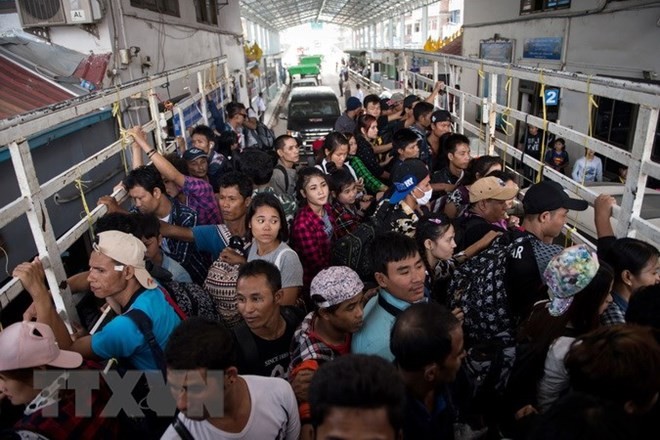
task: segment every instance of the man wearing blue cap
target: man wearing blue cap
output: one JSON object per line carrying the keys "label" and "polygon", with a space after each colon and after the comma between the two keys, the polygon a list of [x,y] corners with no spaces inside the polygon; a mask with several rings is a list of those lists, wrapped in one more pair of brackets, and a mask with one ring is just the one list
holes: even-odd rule
{"label": "man wearing blue cap", "polygon": [[147,143],[145,134],[139,125],[130,129],[128,133],[134,137],[133,152],[134,161],[141,161],[140,150],[144,152],[161,174],[170,197],[177,197],[180,193],[182,196],[179,201],[197,212],[199,224],[220,224],[222,219],[218,205],[211,185],[208,181],[208,154],[199,148],[193,147],[185,152],[183,156],[188,168],[187,175],[178,170],[172,162],[166,157],[161,155],[157,150]]}
{"label": "man wearing blue cap", "polygon": [[430,175],[425,163],[418,159],[408,159],[398,164],[393,173],[393,191],[390,196],[382,201],[375,215],[382,220],[382,232],[392,231],[401,233],[414,238],[418,217],[417,212],[431,200],[432,190],[430,183]]}
{"label": "man wearing blue cap", "polygon": [[362,102],[356,97],[349,97],[346,102],[346,110],[337,120],[334,127],[334,131],[337,131],[341,133],[353,133],[356,128],[356,120],[362,109]]}

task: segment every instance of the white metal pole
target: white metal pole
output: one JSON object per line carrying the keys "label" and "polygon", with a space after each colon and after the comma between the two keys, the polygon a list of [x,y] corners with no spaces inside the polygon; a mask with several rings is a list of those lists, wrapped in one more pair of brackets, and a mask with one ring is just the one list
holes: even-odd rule
{"label": "white metal pole", "polygon": [[9,151],[19,187],[22,196],[28,200],[29,208],[25,213],[40,257],[45,257],[49,264],[45,265],[46,280],[57,311],[62,318],[70,333],[73,333],[72,323],[80,323],[74,303],[68,285],[61,291],[59,286],[60,282],[66,280],[67,276],[61,258],[61,254],[48,212],[42,197],[41,188],[37,177],[28,142],[26,140],[20,143],[15,142],[9,143]]}

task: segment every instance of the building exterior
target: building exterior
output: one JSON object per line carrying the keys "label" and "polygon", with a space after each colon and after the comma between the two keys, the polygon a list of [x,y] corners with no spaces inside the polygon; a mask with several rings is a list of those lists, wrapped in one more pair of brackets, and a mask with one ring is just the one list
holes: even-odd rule
{"label": "building exterior", "polygon": [[[227,69],[219,66],[205,77],[223,78],[227,72],[230,87],[214,102],[218,106],[233,98],[248,105],[251,91],[255,95],[262,89],[267,90],[266,82],[250,91],[243,48],[244,38],[238,0],[201,2],[178,0],[51,0],[43,1],[0,1],[0,63],[6,76],[0,84],[0,130],[17,126],[23,120],[60,101],[118,87],[188,65],[225,56]],[[122,136],[111,107],[105,107],[79,118],[46,128],[43,132],[26,134],[39,182],[47,182],[117,141]],[[8,254],[0,253],[0,263],[11,268],[37,254],[37,248],[30,238],[30,228],[24,216],[1,226],[0,244]],[[46,199],[55,236],[59,236],[81,219],[81,198],[77,188],[70,184]],[[78,176],[85,182],[86,198],[93,209],[99,196],[109,194],[126,171],[120,157],[116,155],[103,161],[101,165]],[[177,80],[166,81],[155,89],[156,109],[162,112],[166,101],[183,103],[199,90],[200,78],[193,72]],[[147,92],[119,100],[124,128],[152,120]],[[20,196],[8,145],[0,145],[0,173],[4,190],[0,196],[0,207],[9,205]],[[278,51],[278,34],[259,29],[259,45],[266,48],[268,56]],[[184,111],[173,116],[190,124],[200,121],[200,105],[188,102]],[[71,9],[73,4],[83,9]]]}
{"label": "building exterior", "polygon": [[464,0],[443,0],[430,5],[425,8],[420,8],[405,14],[404,46],[407,48],[422,48],[427,39],[431,38],[435,40],[447,38],[455,33],[462,27]]}
{"label": "building exterior", "polygon": [[[95,17],[89,24],[79,25],[73,20],[68,24],[49,24],[49,17],[35,22],[46,27],[45,32],[39,31],[49,42],[86,54],[109,54],[102,87],[112,86],[220,55],[227,55],[229,62],[229,69],[240,85],[239,75],[244,72],[245,66],[243,54],[243,30],[241,26],[239,0],[203,2],[191,2],[180,0],[122,0],[114,1],[82,0],[77,4],[90,4],[95,11]],[[21,11],[8,7],[0,9],[0,34],[19,29],[26,22],[36,23],[30,19],[28,4],[35,2],[25,1],[26,9]],[[173,97],[186,93],[185,83],[163,91]],[[239,99],[246,101],[246,89],[244,84],[238,88]],[[72,4],[71,0],[50,0],[45,4]],[[65,15],[70,12],[64,8]],[[51,20],[56,21],[57,15]]]}
{"label": "building exterior", "polygon": [[[638,0],[604,2],[596,0],[543,0],[504,0],[496,2],[485,0],[473,0],[466,3],[464,23],[463,56],[488,59],[521,65],[658,84],[660,68],[658,53],[660,7],[657,2]],[[597,106],[588,106],[586,94],[555,89],[556,99],[547,102],[546,111],[549,120],[560,120],[562,124],[587,133],[591,119],[594,136],[628,151],[632,148],[638,106],[608,98],[594,97]],[[536,82],[513,80],[510,107],[540,116],[543,112],[543,101],[540,97],[541,81]],[[465,72],[459,81],[464,88],[474,91],[483,90],[483,83],[474,72]],[[507,100],[505,75],[499,75],[498,103],[505,105]],[[576,159],[583,154],[583,146],[568,142],[567,149],[571,157]],[[465,110],[471,116],[479,120],[477,105],[471,105]],[[652,159],[660,160],[660,144],[656,139]],[[611,161],[604,166],[611,173],[616,171],[617,165]],[[518,127],[515,133],[516,138],[522,135],[524,127]]]}

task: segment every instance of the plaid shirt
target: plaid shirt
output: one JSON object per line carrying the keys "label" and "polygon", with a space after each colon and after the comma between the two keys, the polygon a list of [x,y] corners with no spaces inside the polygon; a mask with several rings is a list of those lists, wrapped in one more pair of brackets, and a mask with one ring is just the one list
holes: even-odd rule
{"label": "plaid shirt", "polygon": [[201,179],[189,176],[185,176],[184,185],[181,190],[187,197],[187,206],[196,211],[198,215],[198,224],[203,225],[216,225],[222,223],[222,219],[217,201],[211,185],[207,182]]}
{"label": "plaid shirt", "polygon": [[[85,409],[91,409],[91,417],[82,417],[76,416],[76,396],[76,392],[69,390],[60,390],[56,381],[41,392],[59,393],[60,400],[50,405],[58,405],[58,417],[45,416],[42,408],[26,415],[13,426],[13,431],[26,431],[40,434],[51,440],[88,439],[108,440],[117,438],[119,425],[116,418],[109,418],[101,417],[102,412],[110,398],[110,390],[102,379],[99,388],[92,390],[91,395],[86,397],[84,404]],[[41,393],[36,399],[42,398]]]}
{"label": "plaid shirt", "polygon": [[625,316],[625,311],[622,309],[617,300],[624,301],[613,291],[612,294],[614,301],[611,303],[609,305],[600,317],[601,325],[611,325],[624,324],[626,323]]}
{"label": "plaid shirt", "polygon": [[352,156],[349,160],[350,165],[354,170],[358,178],[363,178],[365,188],[369,194],[375,195],[376,193],[380,191],[384,184],[373,175],[365,165],[363,161],[357,156]]}
{"label": "plaid shirt", "polygon": [[383,168],[381,167],[372,145],[364,136],[356,136],[357,144],[358,144],[357,155],[362,161],[371,174],[376,177],[380,177],[383,173]]}
{"label": "plaid shirt", "polygon": [[[318,336],[314,330],[314,321],[316,317],[316,312],[310,312],[304,319],[300,326],[296,331],[292,339],[290,354],[291,360],[287,374],[288,381],[293,381],[299,372],[305,370],[317,371],[321,364],[326,362],[331,361],[337,357],[350,352],[351,344],[351,335],[348,336],[344,344],[340,346],[334,346],[329,345]],[[304,424],[309,422],[311,418],[311,409],[308,402],[304,401],[299,401],[299,413],[301,421]]]}
{"label": "plaid shirt", "polygon": [[[202,286],[206,277],[211,263],[210,258],[201,254],[192,243],[169,238],[165,238],[167,249],[166,255],[178,262],[186,269],[195,283]],[[171,200],[172,206],[168,223],[179,226],[191,228],[197,225],[197,213],[189,207],[182,204],[175,200]]]}
{"label": "plaid shirt", "polygon": [[[291,232],[291,237],[292,247],[298,254],[303,267],[303,286],[305,291],[308,290],[312,280],[319,271],[330,266],[331,252],[331,242],[325,231],[325,227],[323,219],[314,213],[307,204],[300,208],[294,220]],[[334,226],[335,222],[330,204],[325,204],[324,209],[330,219],[331,224]]]}
{"label": "plaid shirt", "polygon": [[[291,360],[287,376],[291,381],[292,377],[292,372],[303,362],[309,360],[315,360],[320,362],[331,361],[342,354],[322,340],[318,336],[314,331],[314,321],[316,317],[316,312],[310,312],[304,319],[299,327],[294,334],[291,345],[290,356]],[[350,338],[347,345],[350,350]]]}
{"label": "plaid shirt", "polygon": [[333,237],[336,240],[349,233],[353,232],[362,220],[362,218],[349,208],[335,199],[332,203],[332,213],[335,219],[335,225]]}

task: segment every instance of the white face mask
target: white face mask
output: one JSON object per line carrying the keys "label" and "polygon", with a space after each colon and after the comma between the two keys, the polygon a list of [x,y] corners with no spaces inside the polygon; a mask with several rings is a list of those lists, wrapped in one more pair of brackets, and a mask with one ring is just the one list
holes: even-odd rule
{"label": "white face mask", "polygon": [[428,191],[424,192],[423,196],[419,198],[416,197],[416,202],[417,200],[418,205],[422,206],[427,204],[430,202],[432,195],[433,191],[434,190],[430,189]]}

